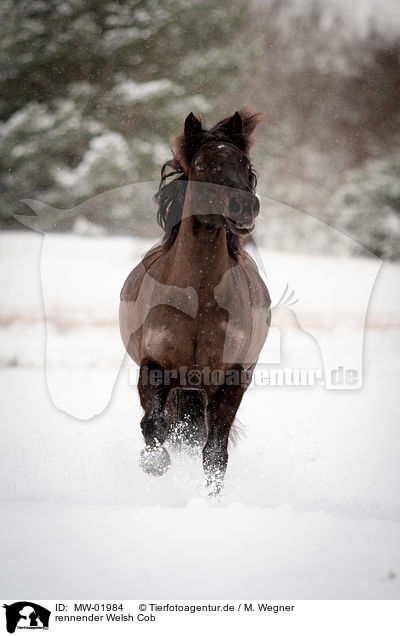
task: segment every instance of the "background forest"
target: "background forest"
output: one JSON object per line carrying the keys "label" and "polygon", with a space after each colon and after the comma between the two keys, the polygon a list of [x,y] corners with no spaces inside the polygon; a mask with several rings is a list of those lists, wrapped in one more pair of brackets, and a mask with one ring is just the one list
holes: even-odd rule
{"label": "background forest", "polygon": [[[198,0],[101,0],[85,2],[78,0],[3,0],[0,6],[0,136],[2,147],[0,162],[0,228],[9,230],[21,227],[10,215],[28,213],[21,199],[37,199],[55,208],[69,209],[101,193],[132,183],[158,180],[161,165],[169,156],[170,137],[180,129],[184,118],[191,109],[211,124],[245,104],[266,114],[253,153],[261,196],[282,202],[335,227],[383,258],[400,258],[400,39],[397,25],[371,18],[359,21],[339,4],[282,0],[241,2]],[[55,228],[49,221],[49,229],[75,232],[148,235],[154,233],[154,209],[132,213],[131,201],[118,190],[108,198],[109,205],[67,215]],[[324,251],[335,249],[329,232],[310,237],[306,214],[291,220],[272,210],[265,215],[260,230],[266,248]]]}

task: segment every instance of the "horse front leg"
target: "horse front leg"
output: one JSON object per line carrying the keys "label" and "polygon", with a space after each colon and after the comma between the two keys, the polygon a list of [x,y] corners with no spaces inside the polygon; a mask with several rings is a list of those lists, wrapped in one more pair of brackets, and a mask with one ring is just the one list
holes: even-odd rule
{"label": "horse front leg", "polygon": [[203,466],[206,477],[206,485],[210,496],[218,496],[221,492],[223,487],[223,483],[228,461],[228,444],[230,431],[237,411],[244,393],[247,387],[241,384],[237,386],[229,386],[224,384],[217,391],[207,406],[207,418],[208,432],[207,441],[203,449]]}
{"label": "horse front leg", "polygon": [[[169,425],[164,413],[164,409],[171,386],[164,384],[163,373],[159,374],[162,369],[158,364],[151,361],[145,361],[141,364],[138,388],[141,403],[145,413],[141,421],[141,427],[145,443],[145,448],[141,450],[139,462],[143,471],[154,476],[161,476],[167,471],[171,462],[169,454],[163,445],[168,434]],[[160,381],[160,374],[162,378]]]}

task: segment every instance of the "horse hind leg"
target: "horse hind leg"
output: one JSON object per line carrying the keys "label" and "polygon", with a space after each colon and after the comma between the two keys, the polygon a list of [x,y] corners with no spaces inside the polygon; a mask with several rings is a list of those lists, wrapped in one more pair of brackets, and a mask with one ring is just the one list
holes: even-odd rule
{"label": "horse hind leg", "polygon": [[173,413],[172,419],[173,421],[169,441],[177,451],[184,449],[191,453],[196,453],[201,451],[205,444],[207,439],[207,434],[205,413],[206,409],[206,400],[205,391],[198,389],[187,389],[177,388],[171,392],[172,409]]}
{"label": "horse hind leg", "polygon": [[171,462],[168,452],[163,445],[168,435],[169,429],[169,424],[164,411],[169,392],[171,387],[169,385],[165,385],[161,373],[161,380],[157,379],[155,372],[162,370],[160,366],[151,361],[146,361],[141,364],[139,382],[138,387],[141,403],[145,413],[141,421],[141,427],[145,443],[145,448],[141,451],[139,462],[143,471],[154,476],[161,476],[167,471]]}

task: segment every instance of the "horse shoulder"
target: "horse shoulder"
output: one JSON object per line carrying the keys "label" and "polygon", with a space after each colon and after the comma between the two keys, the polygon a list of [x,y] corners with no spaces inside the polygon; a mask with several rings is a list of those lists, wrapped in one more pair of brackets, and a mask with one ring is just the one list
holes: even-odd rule
{"label": "horse shoulder", "polygon": [[134,268],[128,276],[122,288],[120,296],[121,301],[136,301],[138,297],[143,280],[148,271],[164,252],[164,245],[157,245],[150,250],[143,258],[141,262]]}
{"label": "horse shoulder", "polygon": [[251,303],[253,307],[262,307],[270,310],[271,302],[270,296],[267,288],[259,273],[257,265],[247,252],[243,251],[240,255],[239,263],[243,269],[247,277]]}

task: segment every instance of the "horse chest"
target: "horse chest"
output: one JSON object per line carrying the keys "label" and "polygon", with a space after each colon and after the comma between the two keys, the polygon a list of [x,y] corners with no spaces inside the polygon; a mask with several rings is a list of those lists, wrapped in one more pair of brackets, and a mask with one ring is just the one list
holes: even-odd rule
{"label": "horse chest", "polygon": [[194,367],[195,361],[194,355],[196,334],[194,318],[182,311],[164,305],[153,308],[150,312],[142,327],[140,337],[141,343],[141,347],[145,352],[146,357],[149,357],[157,362],[162,366],[169,368],[173,368],[189,364]]}
{"label": "horse chest", "polygon": [[189,279],[185,281],[185,287],[160,282],[152,272],[146,274],[142,279],[136,301],[126,300],[121,303],[121,326],[129,353],[137,362],[144,358],[151,358],[165,368],[175,368],[181,366],[223,368],[238,364],[244,365],[257,359],[261,343],[265,338],[266,317],[258,315],[251,302],[247,278],[241,268],[236,266],[229,269],[216,284]]}
{"label": "horse chest", "polygon": [[233,361],[240,362],[240,352],[245,344],[249,341],[251,333],[251,323],[248,319],[249,313],[237,306],[235,311],[228,312],[225,308],[220,307],[216,302],[204,307],[200,305],[198,313],[194,318],[174,308],[164,306],[153,309],[144,323],[141,335],[143,345],[147,355],[161,364],[169,367],[189,365],[196,367],[202,367],[221,368]]}
{"label": "horse chest", "polygon": [[215,368],[223,368],[233,362],[240,362],[240,351],[250,339],[251,333],[251,324],[248,320],[249,313],[245,311],[243,306],[237,305],[229,311],[216,303],[207,310],[200,308],[196,331],[195,355],[196,363],[200,366],[209,366]]}

